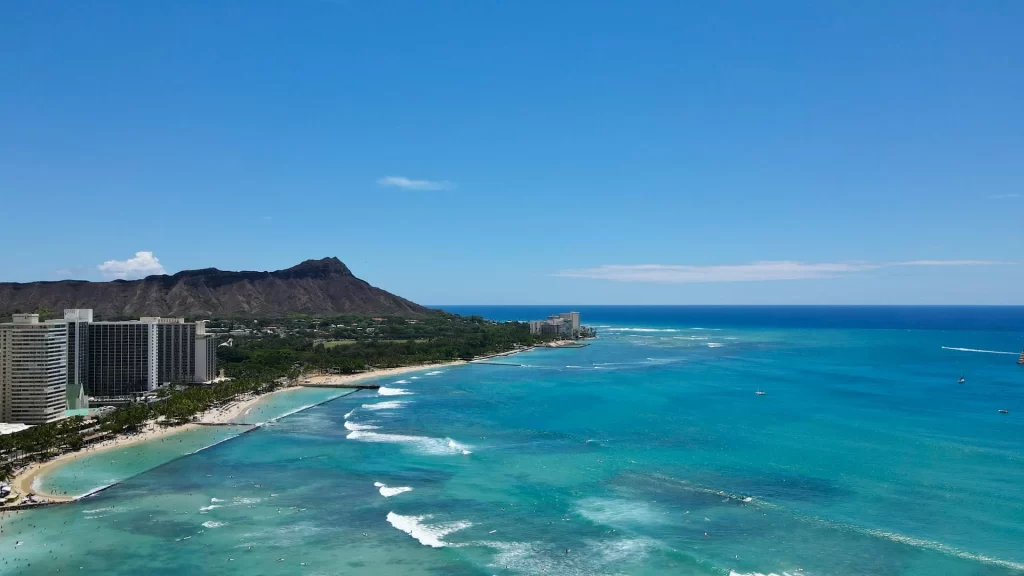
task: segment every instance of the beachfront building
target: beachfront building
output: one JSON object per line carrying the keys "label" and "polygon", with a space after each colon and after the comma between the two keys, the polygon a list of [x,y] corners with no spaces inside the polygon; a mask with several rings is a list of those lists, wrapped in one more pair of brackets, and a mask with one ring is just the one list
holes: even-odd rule
{"label": "beachfront building", "polygon": [[161,384],[174,383],[189,383],[194,382],[196,370],[196,323],[187,323],[184,318],[142,317],[139,322],[156,324],[158,335],[158,380]]}
{"label": "beachfront building", "polygon": [[33,424],[44,424],[58,420],[63,417],[67,406],[66,389],[68,378],[68,363],[67,324],[60,320],[40,322],[38,314],[14,314],[11,323],[0,324],[0,421],[7,423]]}
{"label": "beachfront building", "polygon": [[88,408],[88,402],[85,383],[88,376],[89,341],[88,334],[88,328],[93,319],[93,311],[89,309],[64,309],[64,320],[67,324],[68,358],[67,401],[69,410],[75,410]]}
{"label": "beachfront building", "polygon": [[127,397],[139,395],[156,389],[159,382],[158,344],[159,334],[156,322],[120,321],[116,322],[92,322],[89,327],[89,366],[86,389],[89,396],[100,397]]}
{"label": "beachfront building", "polygon": [[580,322],[580,316],[578,312],[569,312],[549,316],[546,320],[529,321],[530,333],[534,335],[553,335],[568,338],[578,338],[582,334]]}
{"label": "beachfront building", "polygon": [[205,322],[187,322],[181,317],[142,317],[138,321],[94,322],[92,309],[65,309],[65,320],[68,324],[68,352],[69,356],[68,403],[70,408],[88,408],[87,397],[128,397],[148,393],[160,385],[202,383],[216,378],[216,335],[206,333]]}
{"label": "beachfront building", "polygon": [[206,333],[206,321],[196,322],[195,345],[195,371],[193,381],[199,383],[208,382],[214,380],[217,376],[217,335]]}

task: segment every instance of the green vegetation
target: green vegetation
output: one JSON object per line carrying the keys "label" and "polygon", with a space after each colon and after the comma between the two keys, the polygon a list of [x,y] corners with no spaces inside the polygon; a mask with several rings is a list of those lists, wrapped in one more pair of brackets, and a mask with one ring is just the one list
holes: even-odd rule
{"label": "green vegetation", "polygon": [[514,350],[518,347],[534,345],[549,341],[551,337],[530,335],[528,324],[515,322],[495,322],[476,317],[439,315],[431,318],[412,320],[400,318],[371,318],[348,316],[318,319],[300,317],[276,321],[273,329],[266,329],[250,337],[236,338],[232,348],[222,347],[219,356],[225,367],[249,363],[277,368],[298,364],[308,371],[328,371],[342,373],[353,373],[369,369],[447,362]]}

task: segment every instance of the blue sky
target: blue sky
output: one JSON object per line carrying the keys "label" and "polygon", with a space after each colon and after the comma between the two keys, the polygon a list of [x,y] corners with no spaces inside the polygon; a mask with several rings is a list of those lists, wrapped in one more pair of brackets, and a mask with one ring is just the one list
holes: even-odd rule
{"label": "blue sky", "polygon": [[1021,2],[379,2],[304,0],[200,2],[8,2],[0,19],[0,281],[93,279],[196,268],[277,270],[311,257],[339,256],[360,278],[423,303],[945,303],[1024,304],[1024,7]]}

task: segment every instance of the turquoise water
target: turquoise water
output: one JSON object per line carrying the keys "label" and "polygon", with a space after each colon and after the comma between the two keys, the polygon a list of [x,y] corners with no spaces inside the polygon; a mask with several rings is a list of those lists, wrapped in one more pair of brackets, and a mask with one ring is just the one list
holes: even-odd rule
{"label": "turquoise water", "polygon": [[110,574],[689,574],[996,575],[1024,573],[1024,368],[1014,365],[1023,343],[1024,313],[1017,309],[1015,323],[963,322],[970,330],[905,318],[865,328],[842,319],[809,326],[782,321],[693,318],[676,312],[590,312],[584,323],[601,323],[600,338],[584,349],[538,350],[501,360],[523,366],[470,365],[391,378],[383,394],[359,392],[301,412],[188,457],[176,459],[77,503],[16,515],[3,520],[0,574],[31,574],[69,571]]}
{"label": "turquoise water", "polygon": [[[183,456],[191,454],[246,432],[249,427],[241,426],[207,426],[183,431],[143,444],[136,444],[95,453],[86,452],[38,479],[36,483],[43,493],[79,496],[124,480]],[[336,389],[301,388],[287,390],[265,397],[232,421],[241,424],[259,424],[284,416],[312,405],[341,396],[351,391]]]}

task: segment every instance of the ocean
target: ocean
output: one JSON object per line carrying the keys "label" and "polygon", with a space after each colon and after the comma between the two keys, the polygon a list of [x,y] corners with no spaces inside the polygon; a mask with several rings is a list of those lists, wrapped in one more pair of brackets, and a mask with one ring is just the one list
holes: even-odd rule
{"label": "ocean", "polygon": [[[417,372],[387,379],[381,392],[354,392],[302,411],[294,410],[332,398],[332,391],[310,390],[273,397],[252,419],[269,424],[234,438],[234,429],[204,431],[175,449],[153,445],[99,460],[65,466],[43,483],[75,494],[118,481],[113,487],[71,504],[3,516],[0,538],[0,574],[117,574],[646,575],[1004,575],[1024,573],[1024,366],[1015,365],[1024,344],[1024,307],[577,307],[584,324],[597,327],[599,337],[586,348],[537,350],[480,364]],[[450,311],[502,320],[541,318],[569,307],[450,307]],[[139,474],[139,460],[165,463]]]}

